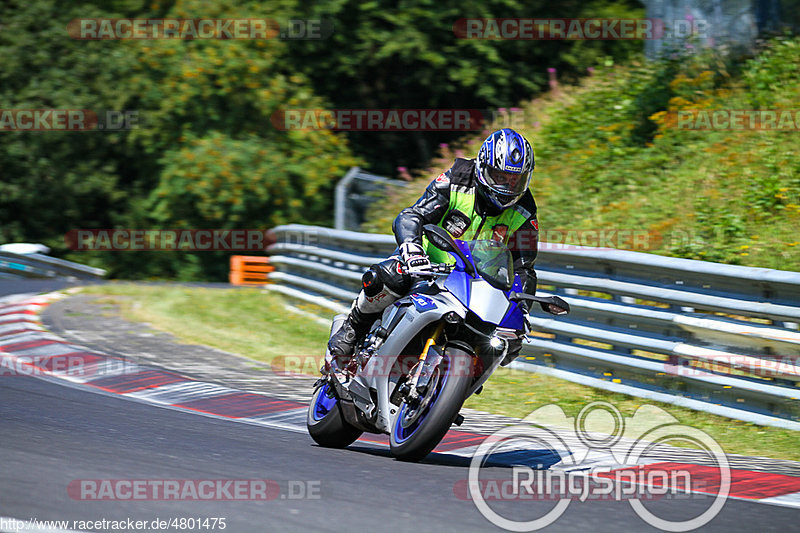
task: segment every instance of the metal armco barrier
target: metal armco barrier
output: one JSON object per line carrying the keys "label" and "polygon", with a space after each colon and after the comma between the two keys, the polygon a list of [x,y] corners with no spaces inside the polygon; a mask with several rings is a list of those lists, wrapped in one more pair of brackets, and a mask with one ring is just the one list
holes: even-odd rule
{"label": "metal armco barrier", "polygon": [[[551,375],[600,388],[697,409],[756,423],[800,430],[800,273],[711,263],[634,252],[541,243],[536,269],[539,277],[538,294],[557,293],[569,301],[573,310],[569,316],[554,318],[535,309],[529,318],[534,331],[513,367]],[[268,249],[275,271],[269,277],[283,293],[317,302],[331,301],[330,308],[339,310],[355,296],[364,268],[388,256],[396,247],[395,237],[289,224],[273,229],[278,241]]]}
{"label": "metal armco barrier", "polygon": [[230,257],[230,263],[229,282],[234,285],[263,285],[268,282],[269,273],[273,271],[274,267],[269,264],[269,258],[262,256],[237,256]]}
{"label": "metal armco barrier", "polygon": [[106,270],[87,266],[37,253],[27,254],[22,254],[0,251],[0,277],[23,278],[58,278],[62,277],[80,279],[99,279],[105,276]]}

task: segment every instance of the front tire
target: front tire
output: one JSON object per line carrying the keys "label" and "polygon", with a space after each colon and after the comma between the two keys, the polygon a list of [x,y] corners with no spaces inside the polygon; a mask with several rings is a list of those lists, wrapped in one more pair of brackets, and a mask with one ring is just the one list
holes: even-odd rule
{"label": "front tire", "polygon": [[395,458],[405,461],[418,461],[428,455],[442,439],[450,428],[464,401],[468,390],[473,380],[473,359],[471,354],[459,349],[451,347],[446,349],[439,367],[440,372],[430,400],[425,407],[423,412],[415,413],[404,401],[401,405],[393,426],[390,438],[390,449]]}
{"label": "front tire", "polygon": [[363,432],[350,424],[343,419],[338,400],[335,395],[328,393],[330,386],[327,382],[315,391],[307,415],[307,428],[314,441],[321,446],[332,448],[344,448],[360,437]]}

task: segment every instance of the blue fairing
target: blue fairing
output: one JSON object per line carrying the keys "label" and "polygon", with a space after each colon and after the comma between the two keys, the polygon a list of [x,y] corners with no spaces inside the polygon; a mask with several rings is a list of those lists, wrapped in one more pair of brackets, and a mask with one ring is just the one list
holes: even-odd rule
{"label": "blue fairing", "polygon": [[453,270],[444,282],[444,287],[463,304],[468,308],[471,294],[471,283],[472,277],[466,274],[463,269],[461,270]]}
{"label": "blue fairing", "polygon": [[[465,272],[466,267],[462,259],[457,254],[450,252],[454,258],[456,263],[454,269],[444,282],[444,287],[449,291],[463,304],[468,307],[471,294],[471,285],[470,280],[474,279]],[[468,244],[464,241],[456,239],[455,242],[460,251],[466,256],[468,260],[472,263],[471,253],[469,249]]]}
{"label": "blue fairing", "polygon": [[[455,239],[455,243],[459,249],[470,262],[474,268],[474,263],[472,259],[471,251],[470,251],[468,243],[465,241]],[[456,262],[456,266],[464,270],[465,266],[461,258],[457,254],[451,253],[451,255],[455,258]]]}
{"label": "blue fairing", "polygon": [[521,280],[518,274],[515,273],[514,278],[514,282],[512,286],[511,291],[516,292],[521,292],[522,290],[522,285]]}
{"label": "blue fairing", "polygon": [[[500,327],[522,330],[524,327],[524,315],[517,303],[511,302],[509,309],[499,325]],[[515,273],[514,278],[514,283],[510,291],[506,291],[507,297],[512,292],[522,292],[522,285],[519,275]]]}
{"label": "blue fairing", "polygon": [[515,303],[511,303],[508,311],[499,324],[500,327],[518,330],[524,329],[524,316],[518,305]]}

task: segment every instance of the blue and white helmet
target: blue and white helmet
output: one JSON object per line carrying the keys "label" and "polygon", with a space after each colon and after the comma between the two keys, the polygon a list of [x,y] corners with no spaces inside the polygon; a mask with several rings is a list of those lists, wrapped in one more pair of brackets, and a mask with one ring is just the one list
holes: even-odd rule
{"label": "blue and white helmet", "polygon": [[478,153],[476,171],[479,192],[492,204],[497,208],[504,209],[514,205],[528,189],[535,163],[533,149],[528,141],[522,135],[511,129],[506,128],[494,132],[484,141]]}

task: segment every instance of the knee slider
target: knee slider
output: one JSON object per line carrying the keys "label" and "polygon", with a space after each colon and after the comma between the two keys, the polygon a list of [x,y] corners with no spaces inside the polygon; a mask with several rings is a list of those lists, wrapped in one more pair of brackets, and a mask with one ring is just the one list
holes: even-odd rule
{"label": "knee slider", "polygon": [[382,281],[380,273],[373,267],[372,267],[364,273],[362,277],[362,284],[365,295],[370,298],[374,297],[382,291],[384,287],[384,282]]}
{"label": "knee slider", "polygon": [[407,274],[400,271],[400,261],[391,259],[375,265],[378,269],[378,274],[383,283],[385,288],[397,295],[404,295],[411,288],[412,282],[412,278]]}

